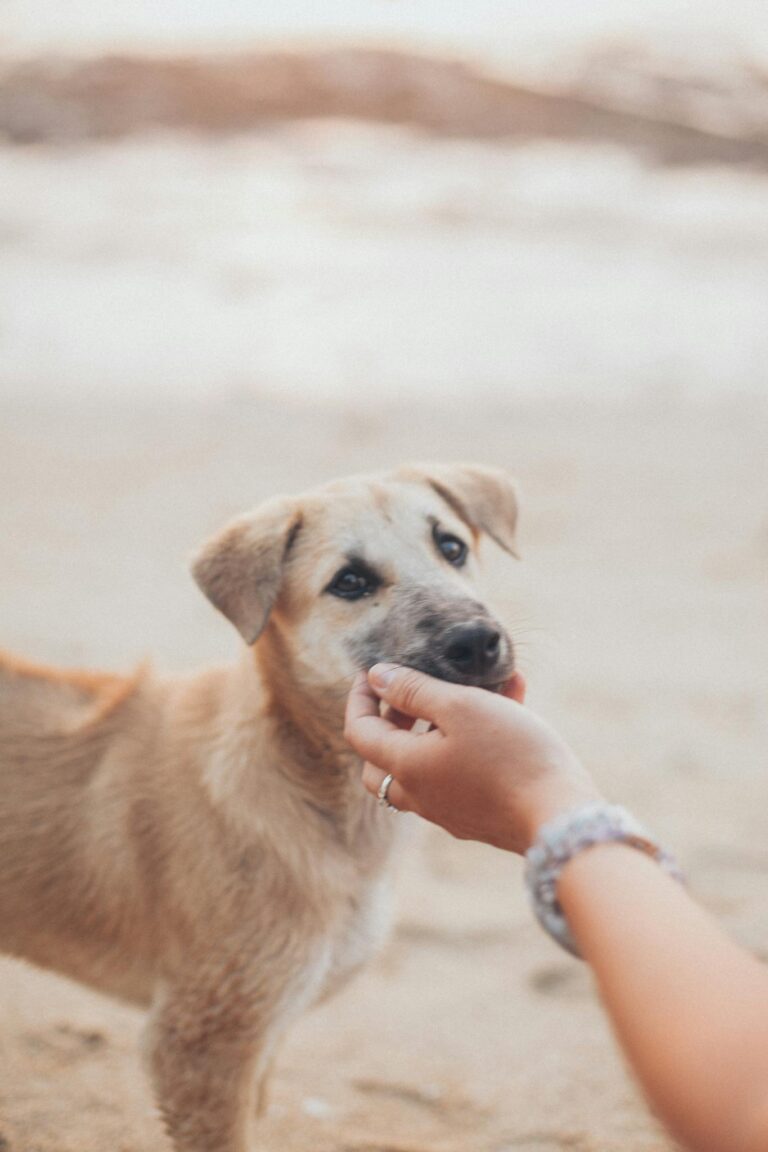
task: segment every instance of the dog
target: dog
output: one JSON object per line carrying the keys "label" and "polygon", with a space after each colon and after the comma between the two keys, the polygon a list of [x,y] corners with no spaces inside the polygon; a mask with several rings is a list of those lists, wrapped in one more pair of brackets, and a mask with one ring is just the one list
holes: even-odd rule
{"label": "dog", "polygon": [[239,664],[165,679],[146,668],[131,676],[58,671],[0,658],[0,949],[150,1010],[144,1045],[159,1109],[176,1152],[247,1152],[277,1045],[295,1017],[343,985],[383,941],[388,922],[386,866],[394,845],[395,819],[360,786],[360,763],[342,736],[345,699],[356,672],[381,660],[399,662],[458,683],[497,689],[513,672],[515,650],[507,632],[474,590],[479,539],[484,533],[512,552],[517,518],[516,490],[506,473],[486,467],[418,466],[335,481],[296,497],[277,497],[229,524],[203,547],[191,566],[195,580],[213,604],[237,628],[246,644]]}

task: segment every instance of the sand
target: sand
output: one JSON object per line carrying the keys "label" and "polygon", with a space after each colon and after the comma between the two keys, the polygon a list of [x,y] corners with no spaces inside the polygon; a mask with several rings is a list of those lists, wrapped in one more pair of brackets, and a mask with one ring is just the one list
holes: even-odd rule
{"label": "sand", "polygon": [[[186,572],[185,556],[223,518],[267,496],[355,470],[423,458],[479,460],[506,466],[520,478],[523,494],[521,563],[487,550],[487,584],[518,642],[520,663],[530,680],[530,701],[564,729],[610,796],[631,806],[683,860],[696,895],[747,948],[768,955],[768,880],[766,583],[768,550],[765,454],[768,402],[757,399],[697,403],[656,396],[646,401],[426,400],[380,406],[250,398],[179,400],[7,398],[0,402],[0,534],[5,543],[0,579],[0,632],[4,646],[31,657],[70,664],[125,668],[149,654],[161,668],[183,669],[235,655],[237,638],[200,596]],[[394,938],[375,963],[339,997],[295,1026],[279,1058],[262,1139],[265,1152],[660,1152],[671,1147],[647,1113],[625,1073],[584,966],[562,954],[535,926],[523,896],[520,861],[403,818],[409,826],[393,880],[399,908]],[[168,1149],[137,1054],[142,1015],[22,963],[0,964],[0,1147],[9,1152],[161,1152]]]}

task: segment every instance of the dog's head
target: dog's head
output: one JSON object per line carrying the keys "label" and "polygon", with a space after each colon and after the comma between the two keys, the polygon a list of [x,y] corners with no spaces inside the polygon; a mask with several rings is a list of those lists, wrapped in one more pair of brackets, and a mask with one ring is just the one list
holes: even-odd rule
{"label": "dog's head", "polygon": [[364,475],[330,483],[300,496],[272,500],[233,522],[204,546],[193,565],[193,575],[209,599],[236,627],[247,644],[272,652],[305,695],[343,698],[355,671],[382,660],[401,663],[450,681],[493,688],[510,678],[514,665],[513,643],[502,625],[476,595],[475,584],[479,538],[485,533],[512,553],[518,508],[514,488],[506,473],[483,467],[454,465],[404,468],[391,473]]}

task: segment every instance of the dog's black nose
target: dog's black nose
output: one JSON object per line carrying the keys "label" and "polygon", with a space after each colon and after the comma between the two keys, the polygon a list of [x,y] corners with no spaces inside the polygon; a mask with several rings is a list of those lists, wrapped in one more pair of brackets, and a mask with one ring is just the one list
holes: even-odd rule
{"label": "dog's black nose", "polygon": [[454,669],[464,675],[482,676],[490,671],[499,661],[501,633],[487,624],[472,623],[452,628],[444,652],[444,656]]}

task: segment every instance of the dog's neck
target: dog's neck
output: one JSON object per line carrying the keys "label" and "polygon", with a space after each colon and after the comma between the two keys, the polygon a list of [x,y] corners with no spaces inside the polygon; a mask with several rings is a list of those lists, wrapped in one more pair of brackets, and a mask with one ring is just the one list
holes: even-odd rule
{"label": "dog's neck", "polygon": [[267,630],[253,650],[246,652],[236,674],[239,681],[237,715],[230,718],[243,733],[250,732],[254,743],[254,755],[258,755],[259,733],[266,726],[270,734],[270,765],[294,798],[306,808],[308,817],[343,846],[376,868],[380,855],[388,852],[395,826],[390,813],[385,812],[365,790],[360,781],[362,763],[343,738],[344,692],[322,698],[303,687],[278,633]]}
{"label": "dog's neck", "polygon": [[308,684],[289,647],[276,627],[270,623],[252,651],[252,666],[259,680],[259,694],[264,715],[271,718],[298,758],[314,766],[314,773],[330,776],[349,773],[349,768],[360,763],[343,737],[344,710],[346,697],[345,685],[341,684],[334,690],[320,690]]}

